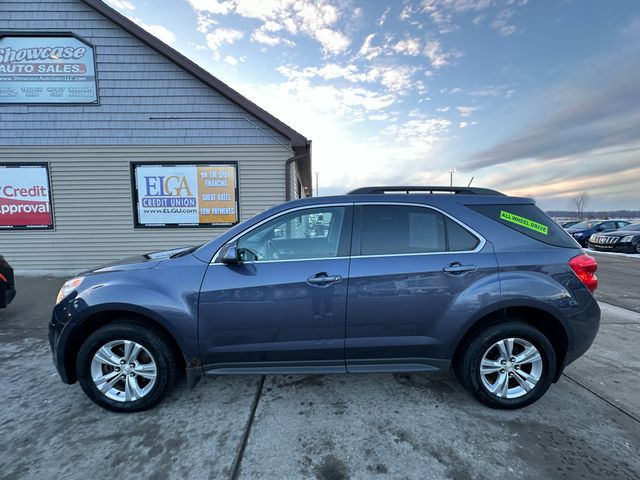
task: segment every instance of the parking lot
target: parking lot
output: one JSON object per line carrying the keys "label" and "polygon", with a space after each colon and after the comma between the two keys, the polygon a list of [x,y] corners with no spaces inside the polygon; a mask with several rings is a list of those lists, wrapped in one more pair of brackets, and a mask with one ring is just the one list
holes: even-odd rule
{"label": "parking lot", "polygon": [[51,362],[45,329],[61,278],[17,278],[18,297],[8,310],[0,311],[0,398],[4,404],[0,416],[0,478],[105,478],[286,479],[290,478],[351,479],[593,478],[640,479],[640,301],[640,258],[598,255],[600,284],[597,294],[603,309],[602,325],[595,344],[587,354],[568,368],[559,382],[536,404],[519,411],[495,411],[482,406],[467,394],[452,375],[394,374],[323,376],[237,376],[203,379],[192,392],[182,385],[155,410],[128,415],[110,413],[89,402],[78,385],[62,385]]}

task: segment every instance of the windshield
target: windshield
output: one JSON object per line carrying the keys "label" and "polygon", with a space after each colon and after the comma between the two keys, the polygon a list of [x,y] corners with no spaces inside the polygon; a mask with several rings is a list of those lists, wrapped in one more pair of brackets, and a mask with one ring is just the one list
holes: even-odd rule
{"label": "windshield", "polygon": [[573,225],[568,228],[575,229],[590,229],[598,223],[600,223],[601,222],[591,221],[583,221],[585,222],[580,222]]}
{"label": "windshield", "polygon": [[622,227],[620,230],[631,231],[640,231],[640,223],[635,223],[637,224],[633,224]]}

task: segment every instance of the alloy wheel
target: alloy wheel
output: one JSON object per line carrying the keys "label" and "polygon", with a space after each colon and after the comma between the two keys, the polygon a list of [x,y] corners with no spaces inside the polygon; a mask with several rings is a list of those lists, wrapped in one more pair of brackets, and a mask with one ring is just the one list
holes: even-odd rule
{"label": "alloy wheel", "polygon": [[542,358],[537,348],[529,342],[520,338],[506,338],[496,342],[486,350],[480,363],[480,375],[483,385],[489,393],[503,399],[514,399],[522,396],[533,390],[541,377],[543,369]]}
{"label": "alloy wheel", "polygon": [[95,387],[109,399],[121,402],[130,402],[138,400],[146,396],[152,389],[156,382],[157,374],[157,365],[151,353],[143,346],[135,341],[127,340],[115,340],[109,342],[101,347],[95,352],[91,364],[91,374]]}

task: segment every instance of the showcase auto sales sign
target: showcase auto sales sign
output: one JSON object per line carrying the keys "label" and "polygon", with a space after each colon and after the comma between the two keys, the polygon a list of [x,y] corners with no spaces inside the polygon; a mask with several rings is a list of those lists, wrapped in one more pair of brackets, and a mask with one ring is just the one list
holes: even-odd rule
{"label": "showcase auto sales sign", "polygon": [[48,228],[53,227],[47,167],[43,165],[32,166],[0,166],[0,229],[13,228]]}
{"label": "showcase auto sales sign", "polygon": [[72,36],[0,36],[0,103],[97,103],[97,95],[93,47]]}

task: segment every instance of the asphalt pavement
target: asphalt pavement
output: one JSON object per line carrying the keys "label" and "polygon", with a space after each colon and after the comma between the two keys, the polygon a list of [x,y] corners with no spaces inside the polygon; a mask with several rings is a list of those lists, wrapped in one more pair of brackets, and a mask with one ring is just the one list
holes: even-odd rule
{"label": "asphalt pavement", "polygon": [[495,411],[482,406],[469,396],[452,375],[400,374],[311,376],[237,376],[203,379],[192,392],[180,384],[167,400],[151,411],[127,415],[110,413],[89,402],[78,385],[62,385],[53,366],[46,338],[46,326],[56,292],[63,280],[56,278],[17,278],[17,300],[6,310],[0,310],[0,397],[4,408],[0,412],[0,478],[15,479],[189,478],[200,479],[449,479],[517,478],[521,479],[600,478],[640,479],[640,343],[640,314],[627,308],[640,306],[640,259],[598,258],[600,282],[597,298],[604,301],[602,323],[598,338],[587,354],[568,367],[562,378],[536,404],[518,411]]}

